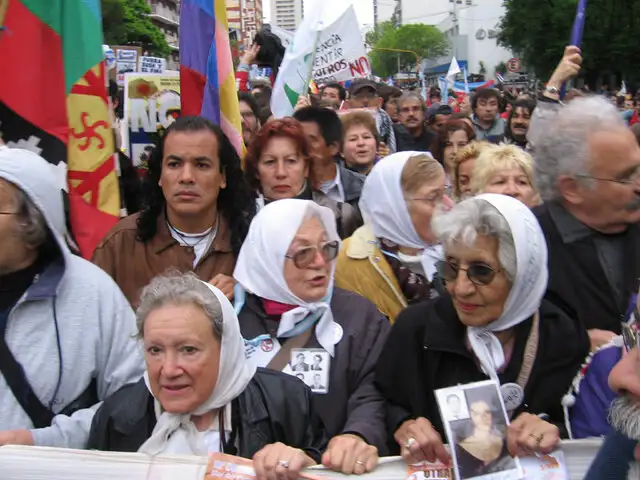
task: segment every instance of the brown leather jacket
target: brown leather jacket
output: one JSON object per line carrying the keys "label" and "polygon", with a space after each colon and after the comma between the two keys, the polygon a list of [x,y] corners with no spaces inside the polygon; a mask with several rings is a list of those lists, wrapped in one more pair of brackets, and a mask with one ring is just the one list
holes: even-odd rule
{"label": "brown leather jacket", "polygon": [[159,216],[156,236],[144,244],[136,238],[138,213],[123,219],[109,232],[95,250],[91,261],[110,275],[117,283],[133,307],[137,308],[141,291],[155,276],[165,273],[169,268],[174,268],[182,272],[193,271],[203,280],[207,281],[218,274],[233,275],[236,259],[231,247],[231,234],[227,222],[220,216],[218,232],[208,251],[193,269],[194,253],[192,248],[180,245],[170,234],[164,214]]}

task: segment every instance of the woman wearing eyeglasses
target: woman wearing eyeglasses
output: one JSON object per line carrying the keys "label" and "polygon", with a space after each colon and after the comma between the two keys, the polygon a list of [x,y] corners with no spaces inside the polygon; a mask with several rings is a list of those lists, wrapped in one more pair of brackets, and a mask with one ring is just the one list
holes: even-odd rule
{"label": "woman wearing eyeglasses", "polygon": [[[373,382],[377,360],[390,328],[386,320],[369,301],[355,294],[333,287],[333,276],[340,243],[332,211],[307,200],[284,199],[266,205],[253,220],[247,238],[240,251],[234,275],[240,287],[236,289],[236,307],[249,361],[256,366],[282,371],[302,378],[315,394],[314,405],[326,428],[331,440],[321,463],[345,474],[370,472],[378,463],[378,448],[384,452],[386,437],[384,402]],[[322,368],[311,368],[310,361],[320,355]]]}
{"label": "woman wearing eyeglasses", "polygon": [[[533,214],[523,203],[511,197],[495,194],[485,194],[462,201],[447,213],[436,216],[432,223],[434,235],[441,241],[444,249],[444,260],[438,263],[437,270],[444,280],[448,294],[432,302],[411,306],[400,314],[378,363],[376,383],[388,402],[388,424],[404,458],[413,461],[440,459],[449,460],[443,445],[443,424],[433,391],[441,388],[490,379],[500,383],[505,406],[512,419],[508,430],[507,445],[511,455],[525,456],[537,452],[548,452],[556,447],[563,432],[564,419],[561,400],[589,350],[589,340],[579,324],[543,298],[547,285],[547,247],[542,231]],[[403,369],[396,368],[402,362]]]}
{"label": "woman wearing eyeglasses", "polygon": [[372,301],[385,316],[393,323],[400,311],[408,305],[435,297],[442,288],[441,282],[435,281],[435,262],[441,258],[441,250],[431,230],[431,216],[442,203],[448,208],[452,202],[444,195],[445,175],[442,166],[428,154],[417,152],[399,152],[380,160],[372,169],[364,184],[359,205],[366,224],[345,241],[338,260],[336,275],[337,286],[357,293]]}

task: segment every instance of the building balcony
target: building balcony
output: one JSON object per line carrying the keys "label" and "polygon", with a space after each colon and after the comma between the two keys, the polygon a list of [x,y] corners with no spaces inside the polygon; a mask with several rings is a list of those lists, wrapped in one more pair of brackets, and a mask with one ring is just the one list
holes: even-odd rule
{"label": "building balcony", "polygon": [[179,14],[174,10],[158,5],[152,5],[152,13],[147,15],[149,18],[158,22],[175,27],[179,26]]}

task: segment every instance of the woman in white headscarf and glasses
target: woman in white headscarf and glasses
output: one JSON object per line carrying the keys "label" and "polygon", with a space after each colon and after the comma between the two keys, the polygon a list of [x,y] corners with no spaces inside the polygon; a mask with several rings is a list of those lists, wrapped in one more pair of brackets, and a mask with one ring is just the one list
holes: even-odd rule
{"label": "woman in white headscarf and glasses", "polygon": [[266,205],[254,218],[238,258],[234,275],[240,287],[236,289],[236,307],[249,361],[252,365],[289,373],[308,385],[314,394],[314,405],[326,428],[330,442],[321,462],[327,467],[348,474],[362,474],[376,468],[379,450],[384,452],[387,441],[383,399],[373,383],[377,359],[391,327],[372,303],[358,295],[333,287],[333,273],[340,244],[333,212],[308,200],[284,199]]}
{"label": "woman in white headscarf and glasses", "polygon": [[427,153],[413,152],[399,152],[382,159],[374,166],[365,182],[359,204],[365,224],[346,240],[338,260],[336,275],[337,286],[357,293],[372,301],[383,314],[393,323],[402,309],[408,305],[436,297],[442,288],[442,282],[435,279],[435,262],[441,258],[442,251],[431,229],[431,217],[440,205],[450,206],[451,202],[445,195],[445,174],[441,165]]}
{"label": "woman in white headscarf and glasses", "polygon": [[449,459],[443,444],[444,429],[434,393],[437,389],[491,379],[499,383],[506,408],[512,420],[508,429],[507,446],[511,455],[524,456],[537,452],[549,452],[557,446],[564,429],[562,398],[589,350],[588,337],[579,324],[543,298],[547,285],[547,246],[541,229],[531,210],[515,198],[496,194],[485,194],[463,201],[452,208],[450,212],[436,215],[432,224],[433,231],[444,247],[444,259],[436,266],[448,293],[433,301],[410,306],[400,314],[393,328],[377,368],[376,383],[388,402],[388,422],[397,443],[397,450],[409,461]]}
{"label": "woman in white headscarf and glasses", "polygon": [[144,347],[146,372],[142,381],[125,387],[104,402],[94,417],[88,448],[101,450],[139,452],[152,455],[167,454],[207,455],[216,451],[253,459],[258,479],[297,479],[301,469],[318,462],[326,447],[325,430],[311,409],[311,394],[304,385],[287,375],[259,370],[245,359],[245,348],[233,307],[219,289],[199,280],[193,273],[176,274],[157,277],[143,290],[137,314],[139,336]]}

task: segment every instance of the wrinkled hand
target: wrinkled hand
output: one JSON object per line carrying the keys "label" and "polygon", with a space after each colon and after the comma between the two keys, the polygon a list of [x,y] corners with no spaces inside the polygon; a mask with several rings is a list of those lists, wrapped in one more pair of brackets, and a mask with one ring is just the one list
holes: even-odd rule
{"label": "wrinkled hand", "polygon": [[599,347],[608,343],[612,341],[616,337],[615,333],[610,331],[597,329],[591,329],[586,333],[588,333],[591,345],[591,351],[593,351]]}
{"label": "wrinkled hand", "polygon": [[302,450],[293,448],[280,443],[274,443],[266,446],[256,453],[253,458],[253,464],[257,480],[297,480],[301,470],[315,464],[314,460],[306,455]]}
{"label": "wrinkled hand", "polygon": [[311,102],[308,96],[300,95],[296,104],[294,108],[294,112],[306,107],[311,106]]}
{"label": "wrinkled hand", "polygon": [[560,432],[557,426],[543,420],[538,416],[528,413],[522,413],[508,426],[507,433],[507,446],[509,451],[512,456],[526,457],[539,453],[547,454],[556,449],[560,442]]}
{"label": "wrinkled hand", "polygon": [[548,82],[548,86],[552,86],[559,88],[568,80],[578,75],[582,62],[581,52],[579,47],[573,46],[567,46],[565,49],[564,54]]}
{"label": "wrinkled hand", "polygon": [[222,292],[230,301],[233,300],[234,292],[235,280],[231,277],[223,274],[219,274],[210,279],[208,283],[222,291]]}
{"label": "wrinkled hand", "polygon": [[381,158],[383,158],[391,154],[391,152],[384,142],[380,142],[379,147],[378,145],[377,155]]}
{"label": "wrinkled hand", "polygon": [[322,458],[322,464],[327,468],[348,475],[352,474],[360,475],[372,471],[378,465],[378,451],[376,447],[368,444],[361,438],[356,435],[348,434],[343,434],[332,438],[325,453]]}
{"label": "wrinkled hand", "polygon": [[0,431],[0,446],[7,445],[34,445],[34,441],[32,433],[28,430],[24,429],[17,429],[15,430]]}
{"label": "wrinkled hand", "polygon": [[245,51],[241,59],[241,63],[248,65],[252,65],[255,61],[256,57],[260,50],[260,45],[255,43],[248,47]]}
{"label": "wrinkled hand", "polygon": [[450,463],[450,455],[444,447],[441,437],[435,430],[432,425],[426,418],[421,417],[415,420],[409,420],[403,423],[393,436],[401,447],[401,454],[406,463],[413,464],[426,460],[433,463],[437,459],[446,464]]}

